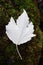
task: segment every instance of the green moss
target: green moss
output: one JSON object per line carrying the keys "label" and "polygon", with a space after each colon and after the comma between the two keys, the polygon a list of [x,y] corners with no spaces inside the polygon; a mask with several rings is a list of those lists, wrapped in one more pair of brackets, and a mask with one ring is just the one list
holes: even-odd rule
{"label": "green moss", "polygon": [[[15,65],[38,65],[39,60],[40,56],[41,53],[40,53],[42,46],[42,40],[43,36],[42,38],[42,32],[41,32],[39,27],[40,21],[40,13],[37,7],[37,6],[36,2],[35,4],[33,0],[0,0],[0,65],[12,65],[10,64]],[[9,21],[11,16],[13,16],[15,20],[17,19],[19,15],[23,12],[23,10],[24,8],[27,12],[30,19],[30,21],[32,21],[35,26],[35,31],[36,37],[32,38],[33,39],[29,42],[28,42],[25,44],[19,46],[19,50],[23,58],[23,60],[20,60],[20,59],[16,50],[16,46],[10,41],[5,33],[5,25],[8,24]]]}

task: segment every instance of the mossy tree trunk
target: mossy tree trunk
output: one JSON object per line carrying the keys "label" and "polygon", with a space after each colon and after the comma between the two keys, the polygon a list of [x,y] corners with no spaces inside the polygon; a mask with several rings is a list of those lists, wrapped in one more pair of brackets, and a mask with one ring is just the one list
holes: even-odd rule
{"label": "mossy tree trunk", "polygon": [[[32,0],[0,0],[0,65],[38,65],[39,60],[40,56],[40,52],[42,47],[42,32],[41,32],[39,27],[40,21],[40,13],[37,7],[37,4]],[[32,38],[32,40],[31,41],[17,47],[19,47],[19,50],[22,56],[23,60],[20,59],[18,55],[16,50],[16,46],[9,40],[5,32],[6,30],[5,29],[5,25],[8,24],[9,21],[11,16],[14,17],[15,21],[17,19],[19,15],[23,12],[23,10],[24,8],[27,12],[30,19],[30,21],[32,21],[35,26],[35,31],[36,37]]]}

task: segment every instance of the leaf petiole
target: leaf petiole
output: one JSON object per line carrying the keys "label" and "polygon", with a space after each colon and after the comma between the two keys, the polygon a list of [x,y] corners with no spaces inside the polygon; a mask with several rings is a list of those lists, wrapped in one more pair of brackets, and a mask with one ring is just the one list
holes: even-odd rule
{"label": "leaf petiole", "polygon": [[19,56],[22,61],[22,57],[19,51],[18,46],[19,45],[16,45],[16,49]]}

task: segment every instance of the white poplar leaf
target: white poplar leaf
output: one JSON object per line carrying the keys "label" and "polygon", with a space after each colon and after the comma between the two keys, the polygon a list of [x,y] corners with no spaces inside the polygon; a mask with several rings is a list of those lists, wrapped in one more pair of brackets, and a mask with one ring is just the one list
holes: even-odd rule
{"label": "white poplar leaf", "polygon": [[32,22],[29,22],[29,18],[25,10],[23,10],[23,12],[18,18],[16,21],[16,24],[15,21],[13,18],[12,16],[9,23],[8,24],[7,26],[6,24],[6,33],[9,39],[15,44],[16,44],[16,48],[19,55],[21,59],[22,59],[22,58],[19,52],[17,45],[18,45],[28,42],[26,41],[30,41],[32,38],[33,37],[37,35],[35,34],[34,33],[34,26]]}
{"label": "white poplar leaf", "polygon": [[29,18],[25,10],[23,12],[18,18],[15,24],[15,20],[14,20],[12,16],[9,23],[8,24],[7,26],[6,24],[6,33],[10,40],[15,44],[19,45],[31,40],[32,36],[33,37],[37,35],[33,34],[34,30],[34,26],[32,22],[29,22]]}

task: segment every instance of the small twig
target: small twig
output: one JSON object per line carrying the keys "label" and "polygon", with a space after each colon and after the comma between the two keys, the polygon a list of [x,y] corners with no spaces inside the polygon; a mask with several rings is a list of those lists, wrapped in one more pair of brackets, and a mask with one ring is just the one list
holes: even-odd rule
{"label": "small twig", "polygon": [[22,60],[22,57],[19,51],[18,46],[17,44],[16,46],[17,52],[21,60]]}

